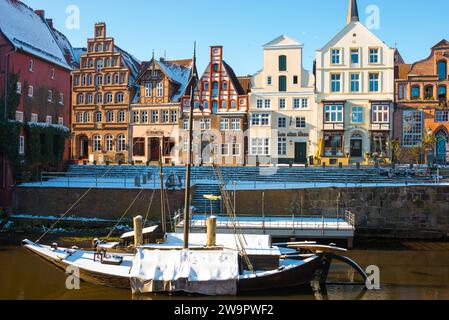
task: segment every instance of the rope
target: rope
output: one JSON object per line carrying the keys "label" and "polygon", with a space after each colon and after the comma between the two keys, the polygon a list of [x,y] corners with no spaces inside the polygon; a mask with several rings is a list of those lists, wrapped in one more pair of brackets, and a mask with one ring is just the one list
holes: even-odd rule
{"label": "rope", "polygon": [[155,193],[156,189],[153,189],[153,191],[150,202],[148,208],[145,218],[144,222],[144,226],[146,225],[148,221],[148,217],[151,209],[154,198]]}

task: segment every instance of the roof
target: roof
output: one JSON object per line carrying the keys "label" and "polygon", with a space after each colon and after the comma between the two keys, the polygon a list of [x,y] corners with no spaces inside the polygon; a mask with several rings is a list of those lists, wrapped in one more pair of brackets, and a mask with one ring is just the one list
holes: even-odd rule
{"label": "roof", "polygon": [[55,38],[64,55],[69,54],[70,56],[70,61],[65,60],[73,67],[79,67],[79,58],[77,61],[74,49],[71,44],[67,37],[65,35],[54,28],[52,28]]}
{"label": "roof", "polygon": [[291,48],[302,48],[303,44],[291,37],[284,35],[282,35],[264,45],[263,48],[268,49]]}
{"label": "roof", "polygon": [[141,62],[132,55],[126,51],[115,45],[114,50],[116,52],[120,52],[122,55],[122,60],[130,72],[129,83],[130,85],[134,83],[140,72],[141,68]]}
{"label": "roof", "polygon": [[349,24],[352,22],[358,22],[360,21],[359,16],[357,1],[358,0],[349,0],[348,12],[347,17],[347,24]]}
{"label": "roof", "polygon": [[249,74],[248,76],[242,76],[238,77],[238,80],[245,93],[246,94],[250,93],[252,88],[252,78]]}
{"label": "roof", "polygon": [[80,66],[81,56],[87,53],[87,49],[85,48],[73,48],[75,62]]}
{"label": "roof", "polygon": [[432,47],[432,49],[443,48],[449,48],[449,42],[445,39],[442,40]]}
{"label": "roof", "polygon": [[233,69],[223,60],[223,64],[228,75],[233,85],[235,90],[236,90],[238,95],[245,95],[245,92],[240,83]]}
{"label": "roof", "polygon": [[399,64],[397,65],[398,69],[398,79],[407,79],[408,75],[410,72],[412,68],[412,65],[410,64]]}
{"label": "roof", "polygon": [[59,46],[55,35],[44,19],[38,15],[29,7],[20,1],[16,0],[0,0],[0,30],[8,40],[16,49],[21,50],[46,61],[67,69],[72,69],[66,61],[62,50]]}

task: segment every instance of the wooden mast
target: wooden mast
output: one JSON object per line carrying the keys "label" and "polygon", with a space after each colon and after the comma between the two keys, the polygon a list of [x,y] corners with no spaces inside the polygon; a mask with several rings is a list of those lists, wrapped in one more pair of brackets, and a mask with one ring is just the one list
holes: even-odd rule
{"label": "wooden mast", "polygon": [[185,206],[184,211],[184,249],[189,249],[189,240],[190,218],[190,205],[191,183],[192,150],[193,130],[193,121],[195,98],[195,89],[197,84],[198,78],[196,71],[196,41],[194,47],[194,52],[192,70],[191,77],[189,82],[190,88],[190,99],[189,120],[188,148],[187,163],[186,176],[185,197],[184,202]]}

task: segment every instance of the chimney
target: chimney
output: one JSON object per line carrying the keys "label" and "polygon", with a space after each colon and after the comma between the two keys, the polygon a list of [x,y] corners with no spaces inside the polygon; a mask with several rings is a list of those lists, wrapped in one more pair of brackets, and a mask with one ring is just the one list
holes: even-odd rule
{"label": "chimney", "polygon": [[347,20],[346,24],[348,25],[353,22],[359,22],[359,14],[358,9],[357,0],[349,0],[349,3],[347,16]]}
{"label": "chimney", "polygon": [[35,10],[35,14],[36,14],[42,18],[43,19],[45,19],[45,10]]}
{"label": "chimney", "polygon": [[51,29],[54,29],[53,20],[54,19],[46,19],[47,24],[49,25]]}

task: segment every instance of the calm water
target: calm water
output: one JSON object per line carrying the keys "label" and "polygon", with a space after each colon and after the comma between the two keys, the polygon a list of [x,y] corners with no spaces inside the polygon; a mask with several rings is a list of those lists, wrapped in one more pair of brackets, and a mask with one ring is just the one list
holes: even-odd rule
{"label": "calm water", "polygon": [[[349,255],[363,266],[376,265],[381,268],[381,275],[382,289],[378,291],[371,291],[361,295],[361,291],[359,287],[331,285],[327,287],[327,294],[318,294],[311,291],[287,293],[281,295],[261,296],[245,296],[244,299],[295,299],[299,300],[322,299],[336,300],[341,299],[368,299],[372,300],[385,299],[404,300],[402,299],[449,300],[449,250],[427,250],[421,251],[408,250],[394,251],[352,251]],[[79,299],[87,300],[106,299],[118,300],[129,299],[196,299],[200,297],[170,297],[162,295],[156,296],[133,297],[129,291],[106,288],[83,283],[80,291],[66,291],[65,286],[65,274],[61,271],[31,254],[19,247],[0,247],[0,299],[64,299],[68,300]],[[341,266],[337,265],[332,272],[333,276],[341,278],[352,275],[350,271]]]}

